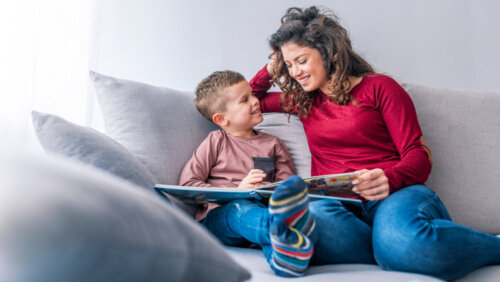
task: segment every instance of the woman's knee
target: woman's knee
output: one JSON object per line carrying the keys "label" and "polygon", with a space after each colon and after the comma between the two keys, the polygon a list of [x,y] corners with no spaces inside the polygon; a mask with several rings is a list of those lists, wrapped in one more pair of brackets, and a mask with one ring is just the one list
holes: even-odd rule
{"label": "woman's knee", "polygon": [[415,185],[404,188],[393,194],[382,202],[375,213],[372,231],[372,242],[375,259],[380,266],[389,270],[410,271],[422,273],[432,273],[440,267],[433,257],[439,254],[440,244],[437,230],[431,222],[435,219],[449,219],[446,210],[437,196],[433,191],[422,185]]}

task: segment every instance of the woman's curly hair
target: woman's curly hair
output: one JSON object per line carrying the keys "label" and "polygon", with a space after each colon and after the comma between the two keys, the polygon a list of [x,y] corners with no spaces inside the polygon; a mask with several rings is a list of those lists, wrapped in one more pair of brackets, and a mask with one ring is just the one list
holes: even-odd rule
{"label": "woman's curly hair", "polygon": [[321,12],[317,7],[313,6],[304,10],[296,7],[290,8],[282,18],[280,27],[270,38],[269,42],[276,60],[272,82],[277,84],[282,89],[283,93],[280,98],[281,105],[284,110],[289,112],[296,108],[301,119],[307,117],[310,113],[314,97],[320,93],[318,89],[307,93],[298,82],[290,76],[281,52],[281,47],[285,44],[291,42],[299,45],[316,49],[320,54],[323,60],[323,64],[326,71],[327,79],[331,84],[332,91],[324,94],[334,103],[344,105],[350,102],[353,97],[347,92],[350,88],[349,76],[360,76],[374,72],[370,64],[352,50],[350,39],[345,28],[340,25],[337,17],[330,12]]}

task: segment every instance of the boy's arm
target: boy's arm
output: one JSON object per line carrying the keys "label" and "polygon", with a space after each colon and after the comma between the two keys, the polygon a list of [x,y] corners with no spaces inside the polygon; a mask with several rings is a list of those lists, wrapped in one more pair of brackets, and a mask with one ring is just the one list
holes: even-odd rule
{"label": "boy's arm", "polygon": [[213,186],[206,182],[210,174],[210,171],[217,159],[218,146],[216,138],[210,138],[214,135],[210,134],[200,145],[194,152],[193,155],[183,168],[178,185],[184,186],[207,187]]}
{"label": "boy's arm", "polygon": [[276,171],[275,178],[275,182],[286,180],[289,177],[296,174],[296,170],[293,161],[289,152],[286,146],[282,140],[278,139],[278,141],[275,159],[275,165]]}

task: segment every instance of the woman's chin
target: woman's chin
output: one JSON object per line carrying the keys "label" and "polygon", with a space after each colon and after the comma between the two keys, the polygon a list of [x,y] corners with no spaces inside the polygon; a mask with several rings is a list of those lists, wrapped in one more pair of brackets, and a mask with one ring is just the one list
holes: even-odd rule
{"label": "woman's chin", "polygon": [[309,85],[304,85],[306,86],[302,86],[302,87],[305,92],[311,92],[315,90],[314,88]]}

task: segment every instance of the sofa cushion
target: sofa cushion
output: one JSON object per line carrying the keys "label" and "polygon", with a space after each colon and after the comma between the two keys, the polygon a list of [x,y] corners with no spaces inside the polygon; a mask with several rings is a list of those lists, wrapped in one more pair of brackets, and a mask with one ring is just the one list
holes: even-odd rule
{"label": "sofa cushion", "polygon": [[415,105],[419,121],[426,141],[432,152],[434,165],[427,184],[431,189],[435,190],[447,207],[453,220],[461,224],[493,234],[500,234],[500,221],[498,217],[500,213],[500,206],[497,202],[500,198],[500,174],[497,170],[500,166],[500,92],[494,92],[440,89],[413,84],[403,85],[410,95]]}
{"label": "sofa cushion", "polygon": [[263,122],[255,127],[255,128],[267,133],[278,137],[283,140],[287,147],[295,165],[297,170],[297,174],[303,177],[307,177],[311,176],[311,154],[308,145],[306,136],[301,122],[297,116],[293,114],[288,120],[288,115],[283,113],[265,113]]}
{"label": "sofa cushion", "polygon": [[394,271],[388,271],[382,270],[378,265],[360,264],[336,264],[316,266],[309,266],[304,277],[291,278],[277,277],[270,268],[262,251],[254,249],[231,247],[225,246],[229,253],[236,261],[245,265],[252,273],[252,278],[250,281],[260,282],[273,281],[313,281],[317,282],[346,281],[361,281],[365,282],[370,281],[376,282],[381,281],[404,281],[437,282],[442,280],[429,276],[419,274]]}
{"label": "sofa cushion", "polygon": [[232,259],[218,242],[198,224],[154,195],[128,182],[90,166],[85,166],[72,160],[57,157],[27,156],[20,153],[0,154],[0,182],[3,186],[0,190],[0,260],[1,264],[0,281],[195,281],[201,278],[208,281],[241,281],[249,278],[249,273]]}
{"label": "sofa cushion", "polygon": [[115,175],[130,181],[140,186],[149,188],[156,183],[155,179],[133,155],[125,148],[115,141],[103,134],[91,128],[77,125],[55,115],[40,113],[33,110],[32,115],[33,124],[36,135],[42,147],[45,151],[58,154],[78,160],[109,172]]}
{"label": "sofa cushion", "polygon": [[198,146],[211,130],[217,130],[216,126],[201,116],[196,109],[193,102],[194,92],[184,92],[166,88],[158,87],[138,82],[114,78],[97,73],[91,72],[91,78],[101,105],[106,133],[121,144],[140,160],[153,175],[159,183],[172,184],[177,184],[182,168]]}

